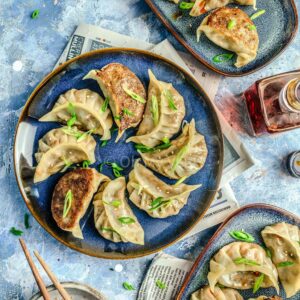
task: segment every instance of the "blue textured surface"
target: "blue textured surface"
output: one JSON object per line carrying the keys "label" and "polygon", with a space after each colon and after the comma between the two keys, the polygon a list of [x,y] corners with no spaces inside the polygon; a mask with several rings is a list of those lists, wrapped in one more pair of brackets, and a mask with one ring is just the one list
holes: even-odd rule
{"label": "blue textured surface", "polygon": [[[95,228],[92,214],[87,213],[80,226],[83,230],[84,240],[73,239],[72,234],[63,231],[58,228],[53,220],[50,207],[53,190],[56,184],[63,174],[59,173],[38,184],[33,184],[32,179],[26,171],[21,177],[24,184],[23,189],[30,190],[27,194],[41,223],[46,224],[54,234],[85,253],[92,253],[97,256],[103,256],[104,252],[111,253],[112,257],[118,256],[114,252],[124,255],[137,256],[152,252],[179,238],[184,232],[194,224],[209,206],[217,189],[219,175],[222,171],[222,155],[223,149],[221,128],[215,123],[216,115],[208,104],[210,100],[205,97],[201,90],[196,89],[191,79],[187,77],[176,68],[169,64],[154,57],[128,51],[121,52],[98,53],[86,58],[82,58],[71,63],[50,79],[38,92],[28,108],[29,116],[25,115],[18,130],[16,143],[20,149],[16,159],[20,160],[29,159],[21,164],[29,168],[37,165],[32,163],[35,154],[38,150],[38,141],[50,130],[57,127],[57,123],[49,122],[39,122],[31,117],[39,118],[50,111],[60,95],[73,88],[79,89],[86,88],[91,89],[98,93],[103,94],[94,80],[85,80],[81,79],[91,70],[102,68],[108,64],[117,62],[129,67],[139,78],[146,88],[149,84],[148,70],[151,69],[158,79],[167,82],[172,82],[173,86],[185,98],[186,113],[184,118],[187,122],[194,118],[198,132],[204,135],[208,151],[208,155],[204,167],[185,182],[189,184],[202,184],[201,188],[192,192],[187,205],[182,209],[178,215],[164,219],[151,218],[148,214],[129,203],[142,226],[145,232],[145,246],[128,243],[113,243],[101,237]],[[126,143],[126,139],[133,135],[135,130],[131,129],[126,131],[118,143],[114,143],[117,132],[105,147],[101,147],[101,140],[96,136],[97,146],[95,151],[96,163],[92,166],[98,168],[99,164],[105,162],[114,162],[123,168],[122,174],[127,176],[132,169],[135,161],[139,156],[132,143]],[[111,178],[115,178],[110,169],[103,166],[103,173]],[[171,181],[161,176],[163,181],[174,184],[176,180]]]}
{"label": "blue textured surface", "polygon": [[[190,300],[190,295],[201,287],[208,284],[207,275],[209,271],[209,261],[221,248],[228,244],[236,241],[229,234],[231,231],[243,229],[254,237],[256,242],[264,247],[264,244],[260,232],[268,225],[283,222],[298,226],[300,225],[292,215],[286,215],[272,208],[250,207],[243,210],[232,218],[218,233],[213,242],[206,250],[198,264],[182,296],[182,300]],[[239,291],[245,299],[249,299],[251,297],[257,297],[261,295],[272,296],[276,294],[276,290],[273,288],[261,289],[254,295],[253,295],[251,290]],[[282,285],[280,288],[280,296],[286,299],[286,298]],[[288,299],[293,300],[299,300],[300,295],[298,294]]]}
{"label": "blue textured surface", "polygon": [[[264,65],[268,62],[284,49],[291,39],[293,33],[296,29],[296,17],[290,0],[279,0],[257,1],[257,10],[265,9],[266,13],[253,21],[257,28],[260,41],[258,52],[256,59],[242,68],[236,68],[234,64],[236,60],[236,56],[231,60],[226,63],[219,64],[212,61],[213,57],[220,54],[229,52],[211,42],[203,33],[197,43],[196,34],[197,29],[207,14],[204,14],[198,17],[191,17],[188,10],[183,12],[183,16],[177,19],[173,17],[179,11],[177,7],[174,3],[160,0],[153,0],[152,2],[158,10],[161,15],[178,35],[201,59],[209,65],[224,73],[233,75],[247,73],[257,69]],[[230,7],[238,7],[250,16],[256,12],[252,6],[243,6],[231,3]]]}
{"label": "blue textured surface", "polygon": [[[139,0],[115,0],[105,1],[77,0],[75,6],[73,0],[58,1],[57,5],[52,1],[26,0],[28,1],[4,0],[0,2],[0,34],[1,38],[0,57],[0,181],[0,199],[1,203],[0,218],[0,299],[28,299],[37,288],[16,237],[8,233],[12,225],[24,230],[23,219],[24,213],[28,211],[17,187],[13,172],[12,153],[13,137],[16,123],[23,105],[37,83],[52,69],[77,25],[82,22],[93,24],[153,43],[157,43],[167,37],[177,48],[178,44],[166,30],[144,2]],[[253,138],[247,134],[248,122],[245,116],[243,104],[238,95],[259,78],[294,69],[300,68],[300,54],[299,50],[300,38],[299,32],[290,47],[273,63],[259,72],[243,78],[223,78],[215,102],[255,159],[256,166],[235,180],[231,184],[237,198],[241,205],[254,202],[263,202],[277,205],[300,215],[299,203],[300,193],[299,180],[288,175],[283,161],[289,153],[300,149],[300,129],[276,135]],[[122,282],[128,281],[138,288],[153,256],[122,262],[102,260],[80,254],[62,245],[49,235],[31,218],[32,229],[24,231],[23,236],[31,251],[36,248],[46,260],[61,281],[75,280],[88,284],[104,292],[110,299],[133,300],[136,296],[136,291],[129,292],[122,289]],[[191,260],[195,259],[206,244],[215,228],[184,240],[167,249],[167,253]],[[19,72],[13,71],[12,64],[19,60],[23,61],[23,69]],[[36,8],[40,9],[40,17],[36,20],[29,19],[31,12]],[[111,270],[118,262],[124,266],[123,272],[117,273]],[[300,0],[295,2],[300,8]],[[44,274],[45,281],[50,282]]]}

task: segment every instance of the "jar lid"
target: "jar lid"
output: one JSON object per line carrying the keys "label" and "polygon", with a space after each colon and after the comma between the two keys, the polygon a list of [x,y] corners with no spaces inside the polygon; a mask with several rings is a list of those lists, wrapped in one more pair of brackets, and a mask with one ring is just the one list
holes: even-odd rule
{"label": "jar lid", "polygon": [[287,168],[291,176],[298,178],[300,178],[300,151],[298,151],[291,153],[287,158]]}

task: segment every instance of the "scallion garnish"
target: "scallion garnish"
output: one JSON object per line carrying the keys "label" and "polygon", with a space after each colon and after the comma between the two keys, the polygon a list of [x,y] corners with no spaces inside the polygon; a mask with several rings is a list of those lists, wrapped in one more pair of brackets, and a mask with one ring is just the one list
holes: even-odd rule
{"label": "scallion garnish", "polygon": [[103,140],[100,146],[103,147],[107,145],[108,141],[109,140]]}
{"label": "scallion garnish", "polygon": [[19,230],[14,227],[11,227],[10,232],[11,233],[16,236],[21,236],[23,233],[23,231]]}
{"label": "scallion garnish", "polygon": [[232,29],[235,27],[236,23],[237,22],[233,19],[232,19],[228,22],[227,27],[227,29],[231,30]]}
{"label": "scallion garnish", "polygon": [[165,93],[164,91],[166,98],[167,96],[169,108],[175,111],[177,110],[177,108],[174,102],[174,99],[172,93],[171,94],[170,90],[165,90]]}
{"label": "scallion garnish", "polygon": [[101,231],[112,232],[116,232],[113,228],[107,227],[103,227],[103,225],[100,229]]}
{"label": "scallion garnish", "polygon": [[69,103],[67,109],[68,112],[71,116],[71,118],[67,121],[67,125],[68,127],[72,127],[75,123],[77,119],[77,118],[74,105],[70,102]]}
{"label": "scallion garnish", "polygon": [[71,190],[68,190],[68,191],[65,196],[63,211],[63,218],[65,218],[68,214],[71,208],[72,203],[73,199],[73,194]]}
{"label": "scallion garnish", "polygon": [[238,265],[243,264],[253,266],[260,266],[260,264],[255,261],[241,257],[240,258],[234,259],[234,263]]}
{"label": "scallion garnish", "polygon": [[224,54],[222,54],[214,56],[212,60],[213,60],[213,62],[217,63],[221,63],[226,62],[232,59],[232,58],[234,54],[226,53]]}
{"label": "scallion garnish", "polygon": [[271,251],[267,248],[265,248],[265,250],[267,257],[272,258],[272,256]]}
{"label": "scallion garnish", "polygon": [[92,162],[88,160],[84,160],[86,161],[83,161],[82,166],[82,168],[88,168],[91,163]]}
{"label": "scallion garnish", "polygon": [[145,104],[146,102],[146,100],[139,95],[134,92],[130,90],[126,87],[123,86],[123,89],[126,93],[128,95],[133,99],[141,103]]}
{"label": "scallion garnish", "polygon": [[130,116],[134,116],[134,113],[129,110],[126,108],[125,108],[121,111],[123,111],[123,114]]}
{"label": "scallion garnish", "polygon": [[27,229],[31,228],[29,221],[29,215],[30,214],[26,213],[24,215],[24,225],[26,229]]}
{"label": "scallion garnish", "polygon": [[254,237],[250,234],[244,231],[240,231],[236,230],[238,231],[232,231],[229,233],[231,237],[237,240],[243,241],[246,242],[253,242],[255,241]]}
{"label": "scallion garnish", "polygon": [[294,262],[288,261],[284,261],[286,262],[281,262],[277,264],[277,266],[278,268],[290,266],[294,265]]}
{"label": "scallion garnish", "polygon": [[176,186],[184,182],[188,177],[189,176],[185,176],[181,178],[174,184]]}
{"label": "scallion garnish", "polygon": [[189,147],[188,144],[184,146],[179,150],[179,151],[176,156],[172,165],[171,171],[174,172],[188,151]]}
{"label": "scallion garnish", "polygon": [[162,140],[163,143],[165,144],[169,144],[170,143],[170,139],[166,137],[165,136]]}
{"label": "scallion garnish", "polygon": [[37,9],[33,11],[31,15],[32,20],[33,19],[37,19],[39,16],[40,11]]}
{"label": "scallion garnish", "polygon": [[266,13],[266,10],[259,10],[259,11],[253,14],[250,18],[252,20],[256,19],[257,18]]}
{"label": "scallion garnish", "polygon": [[122,116],[118,115],[114,116],[114,119],[117,120],[121,120],[122,118]]}
{"label": "scallion garnish", "polygon": [[84,134],[79,134],[81,135],[77,138],[77,142],[81,142],[82,141],[94,132],[94,129],[92,129],[88,131],[83,133]]}
{"label": "scallion garnish", "polygon": [[131,284],[127,282],[123,282],[123,285],[124,289],[131,291],[131,290],[135,290],[135,289]]}
{"label": "scallion garnish", "polygon": [[153,121],[155,126],[158,124],[159,120],[159,113],[157,97],[153,95],[152,94],[151,103],[151,113]]}
{"label": "scallion garnish", "polygon": [[171,203],[171,200],[166,200],[162,197],[159,197],[155,199],[151,202],[150,206],[151,206],[149,210],[152,211],[157,209],[163,206],[169,206],[167,205]]}
{"label": "scallion garnish", "polygon": [[112,206],[116,208],[117,208],[121,205],[121,201],[119,200],[114,200],[110,202],[103,201],[103,203],[106,203],[104,204]]}
{"label": "scallion garnish", "polygon": [[121,172],[119,172],[125,170],[116,163],[106,162],[104,162],[100,164],[99,168],[100,172],[102,172],[103,166],[106,165],[110,166],[111,167],[114,174],[117,178],[122,176]]}
{"label": "scallion garnish", "polygon": [[260,288],[264,280],[264,274],[261,274],[255,281],[253,288],[253,293],[256,293]]}
{"label": "scallion garnish", "polygon": [[60,172],[62,173],[66,171],[72,164],[72,162],[68,161],[63,155],[62,159],[65,165],[64,167]]}
{"label": "scallion garnish", "polygon": [[193,2],[187,2],[183,1],[179,4],[179,8],[184,10],[188,10],[192,8],[194,8],[192,7],[196,4]]}
{"label": "scallion garnish", "polygon": [[157,287],[161,289],[165,289],[167,287],[165,283],[164,284],[161,280],[157,279],[159,280],[155,280],[157,281],[155,282]]}
{"label": "scallion garnish", "polygon": [[252,24],[250,24],[246,27],[250,30],[256,30],[256,26]]}
{"label": "scallion garnish", "polygon": [[109,101],[109,97],[106,97],[104,102],[101,107],[101,111],[104,112],[107,110]]}
{"label": "scallion garnish", "polygon": [[168,143],[164,143],[159,145],[152,148],[144,145],[142,144],[135,144],[135,146],[136,150],[137,150],[143,153],[155,152],[155,151],[169,148],[172,144],[170,141]]}
{"label": "scallion garnish", "polygon": [[130,224],[135,223],[135,220],[133,218],[129,217],[119,217],[118,219],[120,223],[125,224]]}

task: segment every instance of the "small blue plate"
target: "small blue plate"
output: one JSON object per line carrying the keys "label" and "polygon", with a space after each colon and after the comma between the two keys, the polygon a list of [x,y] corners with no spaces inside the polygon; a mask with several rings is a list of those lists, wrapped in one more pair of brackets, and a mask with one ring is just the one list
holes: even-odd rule
{"label": "small blue plate", "polygon": [[[15,171],[20,190],[32,214],[47,231],[57,239],[66,245],[83,253],[103,258],[116,259],[132,258],[146,255],[156,252],[180,239],[201,219],[213,199],[219,184],[223,163],[223,138],[220,126],[215,110],[205,93],[195,80],[183,70],[170,61],[149,52],[131,49],[114,48],[94,51],[75,58],[69,61],[49,74],[37,87],[28,100],[20,117],[15,139],[14,154]],[[51,215],[51,200],[54,187],[63,174],[59,173],[38,184],[32,184],[35,162],[34,155],[38,147],[38,140],[53,128],[61,126],[57,123],[47,123],[37,121],[40,117],[51,110],[59,95],[72,88],[80,89],[87,88],[102,94],[100,89],[94,80],[81,80],[91,69],[99,69],[112,62],[122,63],[130,68],[141,80],[146,88],[148,84],[148,68],[152,70],[159,80],[172,82],[174,86],[185,98],[186,110],[185,120],[195,119],[197,128],[205,137],[208,149],[208,155],[204,168],[187,180],[188,185],[201,183],[202,187],[192,193],[187,204],[178,215],[164,219],[154,219],[130,203],[145,232],[145,246],[128,243],[114,243],[101,237],[95,229],[93,217],[92,204],[81,223],[84,240],[73,238],[71,234],[61,230],[57,226]],[[101,147],[101,141],[96,136],[97,146],[95,152],[97,162],[92,167],[98,168],[100,163],[109,161],[117,163],[124,168],[124,173],[126,177],[132,169],[134,161],[139,155],[132,143],[125,143],[126,138],[134,134],[135,128],[127,131],[119,142],[115,143],[117,132],[115,132],[112,138],[105,147]],[[103,173],[114,179],[110,170],[104,166]],[[175,182],[164,178],[165,182]]]}
{"label": "small blue plate", "polygon": [[[196,260],[182,287],[177,296],[176,300],[189,300],[192,293],[199,289],[201,287],[208,284],[207,277],[209,269],[209,262],[215,253],[224,246],[236,240],[230,237],[229,232],[242,229],[254,236],[255,240],[261,245],[263,245],[263,241],[260,233],[264,228],[265,226],[281,222],[285,222],[300,227],[300,219],[296,215],[277,207],[264,204],[251,204],[243,207],[236,211],[230,216],[224,222],[207,244]],[[269,288],[267,289],[261,289],[255,294],[255,298],[261,295],[271,296],[276,294],[275,288]],[[239,291],[245,300],[253,297],[252,290]],[[284,291],[282,286],[280,286],[280,296],[286,299]],[[299,293],[293,297],[289,298],[291,300],[299,300]]]}
{"label": "small blue plate", "polygon": [[[149,6],[167,28],[182,45],[198,60],[212,70],[220,74],[227,76],[243,76],[256,71],[267,65],[285,49],[293,39],[296,34],[298,26],[298,19],[296,7],[293,0],[266,0],[268,1],[257,0],[257,10],[264,9],[266,13],[253,21],[257,27],[260,41],[258,53],[256,59],[247,65],[241,68],[236,68],[234,64],[236,60],[236,55],[229,62],[223,63],[214,63],[212,59],[214,56],[229,52],[212,43],[203,33],[199,43],[196,40],[196,31],[203,19],[210,12],[198,17],[190,17],[189,11],[185,11],[182,17],[175,19],[174,17],[179,11],[178,6],[170,1],[164,0],[146,0]],[[238,7],[244,11],[250,16],[255,12],[252,6],[240,6],[236,4],[231,4],[230,7]]]}

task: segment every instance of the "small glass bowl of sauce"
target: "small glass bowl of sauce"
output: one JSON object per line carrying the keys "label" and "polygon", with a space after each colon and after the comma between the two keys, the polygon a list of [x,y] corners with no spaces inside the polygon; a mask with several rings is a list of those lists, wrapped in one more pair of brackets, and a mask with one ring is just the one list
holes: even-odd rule
{"label": "small glass bowl of sauce", "polygon": [[287,167],[288,171],[292,177],[300,178],[300,151],[298,151],[291,153],[287,158]]}

